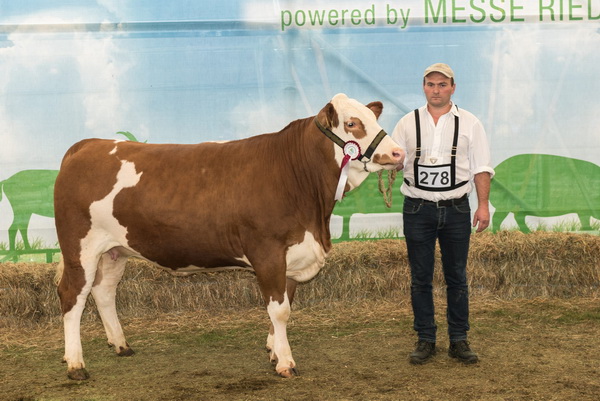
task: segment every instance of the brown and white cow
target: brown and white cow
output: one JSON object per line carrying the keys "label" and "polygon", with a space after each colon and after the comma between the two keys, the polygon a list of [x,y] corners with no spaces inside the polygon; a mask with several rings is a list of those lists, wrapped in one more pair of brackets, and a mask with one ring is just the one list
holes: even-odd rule
{"label": "brown and white cow", "polygon": [[381,102],[373,102],[366,106],[339,93],[314,117],[296,120],[279,132],[223,143],[179,144],[146,144],[133,142],[95,139],[84,140],[71,147],[64,157],[55,186],[55,221],[62,254],[62,274],[58,287],[64,321],[65,343],[65,359],[70,379],[87,379],[80,337],[80,321],[87,297],[91,290],[110,343],[121,357],[134,354],[124,336],[116,311],[115,294],[129,256],[141,257],[167,269],[187,271],[232,268],[254,269],[272,325],[266,343],[280,376],[289,377],[297,372],[287,337],[286,328],[297,282],[307,281],[317,274],[331,248],[329,225],[342,164],[350,159],[345,192],[355,188],[372,172],[383,169],[392,170],[403,161],[404,153],[376,122],[383,109]]}

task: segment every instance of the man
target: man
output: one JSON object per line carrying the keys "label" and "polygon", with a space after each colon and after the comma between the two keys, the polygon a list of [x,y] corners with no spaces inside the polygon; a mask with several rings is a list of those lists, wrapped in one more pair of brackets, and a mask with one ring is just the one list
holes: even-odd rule
{"label": "man", "polygon": [[473,217],[472,224],[478,233],[488,227],[490,219],[488,200],[491,177],[494,173],[491,163],[487,138],[481,122],[472,114],[454,104],[451,99],[455,91],[454,73],[448,65],[437,62],[424,71],[423,90],[427,101],[426,105],[404,116],[395,127],[392,137],[406,152],[404,175],[401,191],[405,197],[403,215],[404,230],[411,272],[411,298],[414,316],[414,328],[418,335],[417,347],[410,355],[410,363],[421,364],[430,360],[436,354],[436,329],[432,288],[435,246],[439,240],[444,275],[447,288],[447,310],[448,332],[450,341],[449,356],[468,364],[478,362],[478,355],[471,350],[467,337],[469,326],[469,305],[466,267],[471,231],[471,213],[468,196],[474,185],[477,194],[478,206]]}

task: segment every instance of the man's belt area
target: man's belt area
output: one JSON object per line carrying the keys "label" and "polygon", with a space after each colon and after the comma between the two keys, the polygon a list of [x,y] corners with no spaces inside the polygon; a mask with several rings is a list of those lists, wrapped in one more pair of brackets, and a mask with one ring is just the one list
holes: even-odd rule
{"label": "man's belt area", "polygon": [[434,205],[439,208],[440,207],[451,207],[455,205],[459,205],[468,202],[468,195],[466,194],[459,198],[437,201],[431,201],[423,199],[417,198],[407,197],[405,198],[417,204],[430,205]]}

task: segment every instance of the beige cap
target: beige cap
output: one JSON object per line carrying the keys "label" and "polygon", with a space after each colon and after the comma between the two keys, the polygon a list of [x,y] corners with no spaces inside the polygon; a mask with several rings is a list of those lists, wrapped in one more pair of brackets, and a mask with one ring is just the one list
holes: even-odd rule
{"label": "beige cap", "polygon": [[426,69],[424,73],[424,77],[433,72],[438,72],[444,75],[448,78],[454,78],[454,73],[452,69],[447,64],[441,63],[435,63],[430,66]]}

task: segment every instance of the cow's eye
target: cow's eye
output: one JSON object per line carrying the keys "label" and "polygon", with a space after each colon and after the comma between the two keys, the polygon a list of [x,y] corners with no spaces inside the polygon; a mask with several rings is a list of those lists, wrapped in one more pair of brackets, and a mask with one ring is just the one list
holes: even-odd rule
{"label": "cow's eye", "polygon": [[348,122],[347,125],[349,127],[354,127],[355,125],[355,123],[353,122]]}

